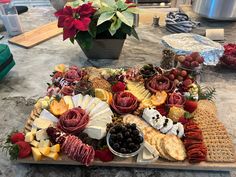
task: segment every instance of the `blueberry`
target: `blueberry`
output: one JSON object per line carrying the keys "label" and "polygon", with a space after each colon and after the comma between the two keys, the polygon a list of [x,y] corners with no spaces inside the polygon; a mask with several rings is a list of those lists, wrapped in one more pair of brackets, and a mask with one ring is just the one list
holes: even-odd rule
{"label": "blueberry", "polygon": [[135,144],[133,143],[129,143],[129,145],[128,145],[130,149],[134,148]]}
{"label": "blueberry", "polygon": [[120,145],[118,143],[114,143],[112,147],[114,150],[118,150],[120,147]]}
{"label": "blueberry", "polygon": [[120,132],[122,128],[122,125],[119,124],[115,126],[115,128],[116,132]]}
{"label": "blueberry", "polygon": [[127,137],[130,137],[130,132],[128,131],[127,132],[126,131],[124,135],[127,139]]}
{"label": "blueberry", "polygon": [[143,141],[143,137],[142,136],[138,136],[137,141],[139,142],[137,143],[142,143]]}
{"label": "blueberry", "polygon": [[116,132],[115,128],[111,128],[110,132],[111,134],[115,134]]}
{"label": "blueberry", "polygon": [[117,136],[118,141],[119,140],[123,139],[123,137],[122,133],[118,133]]}
{"label": "blueberry", "polygon": [[131,124],[131,128],[132,130],[136,130],[136,124],[132,123],[134,124]]}
{"label": "blueberry", "polygon": [[126,153],[127,152],[126,148],[121,148],[120,151],[122,153]]}
{"label": "blueberry", "polygon": [[137,130],[133,130],[132,134],[135,136],[139,135],[139,130],[135,129]]}
{"label": "blueberry", "polygon": [[132,141],[131,137],[130,139],[129,137],[127,140],[127,143],[131,143]]}

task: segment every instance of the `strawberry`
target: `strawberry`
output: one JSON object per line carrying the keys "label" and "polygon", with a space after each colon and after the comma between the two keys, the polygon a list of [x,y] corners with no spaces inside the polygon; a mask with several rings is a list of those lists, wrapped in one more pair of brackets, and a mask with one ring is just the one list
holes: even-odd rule
{"label": "strawberry", "polygon": [[16,133],[11,134],[10,139],[11,143],[15,144],[16,142],[20,141],[24,141],[25,137],[23,133],[16,132]]}
{"label": "strawberry", "polygon": [[188,123],[188,119],[187,119],[184,117],[180,117],[178,121],[179,122],[183,124],[184,124]]}
{"label": "strawberry", "polygon": [[191,113],[195,111],[197,107],[197,101],[190,100],[186,100],[185,104],[184,105],[184,109],[189,112]]}
{"label": "strawberry", "polygon": [[105,162],[112,161],[114,159],[114,155],[112,154],[108,148],[106,148],[102,150],[96,150],[95,153],[95,157],[100,159],[101,161]]}
{"label": "strawberry", "polygon": [[119,92],[124,91],[126,87],[125,83],[124,83],[120,81],[117,82],[117,83],[112,86],[112,91],[115,92]]}
{"label": "strawberry", "polygon": [[18,155],[19,158],[24,158],[30,155],[31,153],[31,148],[30,144],[24,141],[19,141],[14,144],[18,145],[19,150]]}

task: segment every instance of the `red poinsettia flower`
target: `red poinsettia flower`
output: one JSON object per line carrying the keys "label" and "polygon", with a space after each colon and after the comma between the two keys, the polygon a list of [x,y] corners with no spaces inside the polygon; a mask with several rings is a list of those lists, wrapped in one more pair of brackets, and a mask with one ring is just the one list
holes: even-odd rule
{"label": "red poinsettia flower", "polygon": [[71,6],[67,6],[60,10],[55,13],[55,14],[58,18],[58,27],[63,28],[63,40],[65,40],[68,38],[74,37],[78,31],[88,31],[89,25],[91,21],[90,17],[94,14],[96,10],[92,7],[92,3],[86,3],[88,4],[84,4],[76,8],[72,8]]}

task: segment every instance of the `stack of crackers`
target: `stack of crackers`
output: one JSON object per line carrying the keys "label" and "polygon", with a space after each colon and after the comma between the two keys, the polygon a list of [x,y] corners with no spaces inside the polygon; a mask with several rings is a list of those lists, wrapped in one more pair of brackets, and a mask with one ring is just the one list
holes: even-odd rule
{"label": "stack of crackers", "polygon": [[159,153],[159,156],[170,161],[181,161],[185,159],[186,157],[186,153],[185,148],[182,141],[176,136],[174,135],[166,135],[161,133],[152,127],[139,117],[134,115],[128,114],[123,117],[123,122],[126,123],[135,123],[143,133],[145,141],[146,141],[154,147],[156,148]]}
{"label": "stack of crackers", "polygon": [[39,117],[41,112],[42,112],[42,108],[40,106],[36,106],[36,104],[33,109],[30,114],[30,115],[25,124],[24,132],[26,133],[31,131],[32,127],[32,123],[33,123],[35,119]]}
{"label": "stack of crackers", "polygon": [[204,144],[206,145],[207,149],[207,161],[214,162],[233,162],[235,161],[234,148],[232,141],[226,130],[226,129],[222,123],[217,119],[217,113],[215,104],[213,102],[206,100],[200,100],[198,103],[198,107],[194,113],[193,112],[194,120],[202,131]]}

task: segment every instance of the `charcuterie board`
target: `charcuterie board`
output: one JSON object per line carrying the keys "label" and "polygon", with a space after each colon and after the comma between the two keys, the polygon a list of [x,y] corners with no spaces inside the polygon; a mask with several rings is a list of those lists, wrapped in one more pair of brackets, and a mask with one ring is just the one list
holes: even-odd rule
{"label": "charcuterie board", "polygon": [[[21,163],[100,166],[131,167],[196,170],[215,170],[227,171],[236,169],[235,150],[231,138],[223,124],[217,119],[217,109],[213,101],[215,92],[215,88],[202,88],[196,80],[196,69],[204,60],[197,52],[187,56],[178,56],[181,63],[181,67],[165,70],[159,67],[148,64],[143,66],[125,69],[97,68],[80,68],[76,66],[67,66],[63,64],[55,66],[52,76],[52,82],[47,89],[47,95],[37,101],[31,113],[26,121],[23,133],[10,134],[10,140],[13,145],[20,141],[19,146],[24,146],[24,150],[29,146],[28,151],[23,151],[14,162]],[[189,62],[193,68],[183,69]]]}
{"label": "charcuterie board", "polygon": [[[187,162],[170,162],[163,160],[157,160],[156,162],[150,163],[137,163],[135,159],[135,158],[122,159],[117,157],[113,161],[109,162],[102,162],[98,160],[95,160],[92,164],[92,166],[96,166],[115,167],[128,167],[143,168],[147,168],[168,169],[189,170],[195,170],[204,171],[202,170],[211,171],[231,171],[236,169],[236,163],[216,163],[202,162],[198,164],[190,164]],[[67,157],[62,155],[61,160],[56,161],[48,159],[43,160],[37,162],[31,157],[24,159],[17,160],[16,163],[34,164],[65,165],[82,165],[81,163],[71,160]]]}

